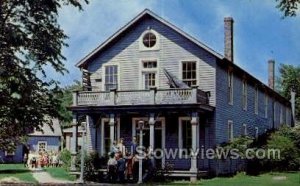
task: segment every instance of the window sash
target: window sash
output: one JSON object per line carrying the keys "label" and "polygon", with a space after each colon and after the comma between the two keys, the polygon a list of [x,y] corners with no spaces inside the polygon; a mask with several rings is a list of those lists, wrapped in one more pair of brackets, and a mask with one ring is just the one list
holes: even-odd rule
{"label": "window sash", "polygon": [[265,118],[268,118],[268,96],[266,93],[265,98]]}
{"label": "window sash", "polygon": [[255,114],[258,114],[258,87],[255,87]]}
{"label": "window sash", "polygon": [[185,150],[187,150],[187,154],[183,153],[185,152],[183,151],[182,155],[189,155],[191,151],[192,145],[192,129],[190,120],[186,119],[182,119],[180,125],[181,123],[181,130],[182,144],[181,148]]}
{"label": "window sash", "polygon": [[185,61],[183,62],[182,63],[182,81],[189,86],[197,85],[197,74],[196,61]]}
{"label": "window sash", "polygon": [[232,141],[233,139],[233,122],[232,121],[228,121],[228,141]]}
{"label": "window sash", "polygon": [[116,65],[108,65],[110,66],[105,66],[105,90],[108,91],[112,89],[117,89],[118,85],[118,66]]}
{"label": "window sash", "polygon": [[150,89],[151,87],[155,87],[156,85],[156,73],[154,72],[148,72],[144,73],[144,81],[145,89]]}
{"label": "window sash", "polygon": [[247,83],[245,79],[243,82],[243,89],[242,87],[243,91],[242,89],[243,94],[242,98],[243,100],[242,101],[243,105],[243,109],[246,110],[247,110]]}
{"label": "window sash", "polygon": [[228,71],[228,102],[229,104],[233,104],[233,73],[230,71]]}
{"label": "window sash", "polygon": [[156,68],[157,68],[157,61],[143,61],[143,68],[147,69],[151,68],[149,69]]}

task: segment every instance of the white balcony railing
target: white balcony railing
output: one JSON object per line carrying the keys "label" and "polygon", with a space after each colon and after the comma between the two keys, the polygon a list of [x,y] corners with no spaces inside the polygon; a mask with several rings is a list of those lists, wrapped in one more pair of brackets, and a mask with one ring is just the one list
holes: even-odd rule
{"label": "white balcony railing", "polygon": [[208,93],[200,90],[196,88],[184,89],[157,89],[159,90],[153,89],[150,90],[122,91],[98,92],[90,91],[74,92],[73,97],[73,106],[106,106],[129,105],[146,105],[169,104],[192,104],[201,103],[208,104]]}

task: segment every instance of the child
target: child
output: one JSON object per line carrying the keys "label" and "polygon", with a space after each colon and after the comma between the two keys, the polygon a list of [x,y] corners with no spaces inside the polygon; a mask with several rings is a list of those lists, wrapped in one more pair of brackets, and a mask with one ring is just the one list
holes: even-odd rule
{"label": "child", "polygon": [[125,171],[126,167],[125,160],[123,157],[122,153],[120,153],[117,161],[117,168],[118,180],[120,183],[124,183],[125,177]]}
{"label": "child", "polygon": [[27,167],[28,156],[25,152],[23,160],[24,167]]}
{"label": "child", "polygon": [[107,178],[109,182],[113,182],[116,178],[116,174],[117,162],[115,158],[115,155],[112,151],[110,154],[110,157],[107,164],[108,173],[108,177]]}

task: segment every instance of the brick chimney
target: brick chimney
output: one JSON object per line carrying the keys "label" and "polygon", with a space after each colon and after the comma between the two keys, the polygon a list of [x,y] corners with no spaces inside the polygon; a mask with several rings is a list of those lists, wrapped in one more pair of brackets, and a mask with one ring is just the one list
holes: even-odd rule
{"label": "brick chimney", "polygon": [[275,61],[272,59],[271,58],[268,62],[268,85],[271,89],[275,90]]}
{"label": "brick chimney", "polygon": [[231,62],[234,62],[234,58],[233,43],[233,25],[234,21],[232,17],[225,17],[224,20],[224,52],[225,58]]}

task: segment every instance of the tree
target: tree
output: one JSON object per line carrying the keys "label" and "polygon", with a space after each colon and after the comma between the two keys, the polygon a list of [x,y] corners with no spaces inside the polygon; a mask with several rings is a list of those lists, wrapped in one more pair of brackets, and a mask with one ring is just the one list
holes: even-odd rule
{"label": "tree", "polygon": [[279,80],[280,91],[281,95],[288,99],[292,98],[291,97],[290,93],[293,88],[294,92],[295,90],[296,96],[295,102],[296,101],[295,107],[296,105],[295,111],[295,115],[296,119],[300,120],[300,66],[296,67],[292,65],[289,65],[281,64],[279,70],[280,73]]}
{"label": "tree", "polygon": [[296,16],[298,8],[298,7],[300,4],[300,0],[277,0],[275,1],[279,2],[276,7],[281,11],[284,13],[284,17],[292,17]]}
{"label": "tree", "polygon": [[73,104],[72,97],[73,99],[72,94],[74,91],[78,91],[82,90],[82,86],[80,82],[79,81],[75,81],[74,84],[73,84],[62,89],[62,94],[58,94],[57,96],[61,103],[59,108],[58,111],[62,118],[62,127],[69,127],[72,120],[72,113],[68,108]]}
{"label": "tree", "polygon": [[60,101],[56,95],[61,93],[58,82],[48,77],[45,71],[46,66],[54,68],[59,73],[63,74],[67,72],[63,63],[65,59],[61,52],[62,48],[67,46],[65,40],[67,37],[57,22],[58,10],[64,6],[72,6],[82,10],[82,3],[88,3],[87,0],[80,1],[78,0],[1,0],[0,5],[0,100],[0,149],[6,149],[19,143],[23,136],[34,128],[40,129],[44,123],[52,124],[47,118],[52,117],[61,118],[58,108],[60,107]]}

